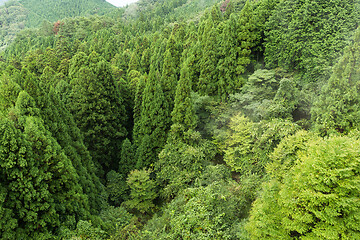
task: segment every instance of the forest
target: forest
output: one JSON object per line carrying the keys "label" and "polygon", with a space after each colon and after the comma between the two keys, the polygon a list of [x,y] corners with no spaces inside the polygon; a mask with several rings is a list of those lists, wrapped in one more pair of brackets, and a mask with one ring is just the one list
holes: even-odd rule
{"label": "forest", "polygon": [[123,8],[116,8],[102,0],[21,0],[7,2],[0,6],[0,239],[145,240],[211,240],[264,240],[327,240],[360,239],[360,28],[360,0],[142,0]]}

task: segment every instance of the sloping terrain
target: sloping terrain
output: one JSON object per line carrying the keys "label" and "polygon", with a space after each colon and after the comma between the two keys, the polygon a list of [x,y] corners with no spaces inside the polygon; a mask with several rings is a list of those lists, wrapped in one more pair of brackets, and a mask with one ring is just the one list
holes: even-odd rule
{"label": "sloping terrain", "polygon": [[54,22],[67,17],[86,16],[97,14],[102,15],[115,8],[114,6],[104,0],[61,0],[57,1],[45,0],[28,0],[12,1],[0,0],[0,51],[4,49],[9,43],[11,43],[17,33],[27,27],[37,27],[45,21]]}

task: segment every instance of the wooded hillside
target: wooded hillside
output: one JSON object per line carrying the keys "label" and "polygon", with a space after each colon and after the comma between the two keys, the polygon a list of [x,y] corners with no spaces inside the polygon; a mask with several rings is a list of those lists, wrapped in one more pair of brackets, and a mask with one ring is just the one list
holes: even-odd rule
{"label": "wooded hillside", "polygon": [[[80,14],[81,7],[69,11],[65,1],[53,3],[64,11],[48,12],[51,21],[21,32],[0,54],[0,239],[197,239],[359,239],[360,155],[360,58],[359,1],[241,0],[210,1],[196,0],[140,0],[137,4],[107,12],[104,1],[104,15],[70,16]],[[30,15],[11,14],[10,10],[22,12],[22,5],[14,2],[7,8],[9,17],[16,17],[25,24]],[[9,36],[11,23],[2,28]],[[83,12],[94,13],[93,4]],[[37,8],[38,14],[45,14],[44,8]],[[59,20],[54,13],[67,15]]]}

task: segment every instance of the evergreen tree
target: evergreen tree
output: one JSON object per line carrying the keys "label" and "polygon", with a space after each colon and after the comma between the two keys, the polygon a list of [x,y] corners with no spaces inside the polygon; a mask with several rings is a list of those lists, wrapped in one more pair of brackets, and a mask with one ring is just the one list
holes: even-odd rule
{"label": "evergreen tree", "polygon": [[250,64],[250,58],[251,48],[254,47],[256,38],[255,31],[255,26],[253,13],[253,9],[251,4],[248,0],[242,9],[238,17],[234,14],[231,15],[229,20],[227,20],[221,34],[221,44],[219,47],[221,55],[218,65],[219,74],[218,77],[218,95],[222,101],[226,100],[229,94],[233,93],[243,85],[244,79],[240,76],[246,71],[246,67]]}
{"label": "evergreen tree", "polygon": [[143,53],[140,61],[140,65],[142,69],[142,73],[144,73],[148,74],[150,70],[150,57],[151,59],[150,53],[150,49],[148,48],[146,48]]}
{"label": "evergreen tree", "polygon": [[134,101],[133,115],[134,123],[133,136],[137,136],[139,131],[140,124],[141,108],[142,103],[143,93],[145,87],[145,83],[147,80],[147,76],[145,75],[146,76],[141,76],[139,80],[136,85],[136,89]]}
{"label": "evergreen tree", "polygon": [[[126,135],[126,131],[124,127],[126,121],[125,110],[122,99],[119,93],[119,90],[114,81],[109,64],[99,59],[94,52],[88,57],[81,53],[79,55],[75,55],[71,62],[70,72],[72,77],[70,84],[72,88],[67,105],[73,115],[78,126],[84,135],[85,144],[90,152],[95,162],[101,164],[104,170],[114,169],[117,164],[121,147],[121,142]],[[82,61],[83,63],[78,71],[74,71]]]}
{"label": "evergreen tree", "polygon": [[135,158],[135,151],[134,147],[131,143],[129,139],[125,139],[123,142],[122,146],[121,151],[119,166],[119,173],[125,175],[123,176],[127,176],[129,172],[135,168],[135,163],[136,165]]}
{"label": "evergreen tree", "polygon": [[161,77],[162,86],[169,111],[173,111],[172,110],[174,106],[174,102],[176,87],[178,79],[176,69],[175,60],[173,56],[171,55],[171,51],[167,50],[165,53],[164,63],[163,67],[162,78]]}
{"label": "evergreen tree", "polygon": [[1,169],[0,174],[2,181],[2,186],[6,188],[7,195],[2,207],[6,209],[12,209],[16,222],[10,219],[10,227],[6,229],[1,229],[1,234],[9,239],[14,238],[18,239],[25,238],[51,238],[61,226],[73,227],[76,220],[89,217],[89,208],[87,197],[83,194],[76,171],[58,143],[45,128],[42,120],[39,116],[40,111],[35,107],[35,101],[24,91],[19,94],[14,111],[14,116],[13,120],[1,119],[1,133],[2,137],[1,144]]}
{"label": "evergreen tree", "polygon": [[[146,159],[147,164],[144,165],[140,164],[136,165],[141,168],[145,167],[149,167],[150,164],[155,162],[158,154],[165,144],[171,120],[170,114],[160,82],[157,78],[157,74],[152,69],[145,85],[145,87],[142,98],[141,113],[136,132],[134,132],[134,140],[138,147],[139,145],[137,157],[144,158],[138,153],[144,150],[150,153],[150,159]],[[145,141],[145,136],[148,136],[149,140]],[[138,158],[138,163],[143,161]]]}
{"label": "evergreen tree", "polygon": [[217,94],[217,86],[218,88],[217,82],[218,74],[217,70],[218,58],[218,47],[217,30],[212,21],[208,20],[206,22],[201,44],[203,53],[199,63],[200,73],[198,85],[198,92],[202,95],[208,95],[213,96]]}
{"label": "evergreen tree", "polygon": [[354,41],[345,51],[344,55],[335,66],[332,74],[327,84],[323,88],[318,100],[314,105],[312,109],[312,118],[316,124],[316,128],[324,135],[336,131],[342,133],[346,133],[355,128],[359,128],[360,114],[360,71],[360,53],[359,49],[360,45],[360,31],[357,30]]}
{"label": "evergreen tree", "polygon": [[131,56],[131,57],[128,68],[128,73],[129,73],[133,70],[139,71],[140,69],[139,67],[140,63],[139,58],[136,52],[133,52]]}
{"label": "evergreen tree", "polygon": [[171,114],[172,116],[172,125],[179,125],[180,128],[182,128],[182,131],[187,131],[195,128],[196,124],[196,117],[191,96],[191,82],[189,74],[189,70],[186,62],[181,69],[181,74],[180,79],[178,85],[176,89],[175,104],[174,108]]}
{"label": "evergreen tree", "polygon": [[301,71],[308,82],[314,81],[320,77],[329,76],[328,66],[331,66],[339,56],[346,45],[346,42],[356,28],[359,22],[358,9],[354,0],[343,1],[339,0],[330,2],[328,1],[310,1],[294,0],[292,1],[280,1],[267,23],[266,39],[265,46],[265,58],[267,66],[273,68],[279,66],[291,70]]}

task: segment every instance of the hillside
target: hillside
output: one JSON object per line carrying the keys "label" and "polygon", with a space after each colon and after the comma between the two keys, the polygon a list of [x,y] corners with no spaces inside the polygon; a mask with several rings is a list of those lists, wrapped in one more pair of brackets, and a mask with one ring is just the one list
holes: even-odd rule
{"label": "hillside", "polygon": [[26,22],[26,26],[31,27],[36,27],[45,20],[51,22],[55,22],[62,19],[67,17],[71,17],[91,15],[97,14],[102,15],[110,10],[116,8],[114,6],[104,0],[74,0],[76,1],[68,0],[53,1],[49,0],[19,0],[19,3],[25,7],[28,13]]}
{"label": "hillside", "polygon": [[14,1],[12,1],[3,6],[0,7],[0,51],[2,51],[8,44],[12,42],[18,32],[19,32],[25,28],[27,16],[27,11],[22,5]]}
{"label": "hillside", "polygon": [[[37,28],[23,29],[0,55],[0,211],[0,239],[65,239],[130,240],[189,239],[193,240],[324,239],[359,239],[360,233],[360,150],[360,1],[278,0],[141,0],[136,4],[111,11],[107,14],[68,17],[52,22],[44,22]],[[26,8],[18,2],[12,2],[3,13],[24,23],[17,28],[25,28]],[[2,20],[8,28],[13,22]]]}
{"label": "hillside", "polygon": [[53,23],[59,20],[67,17],[86,16],[97,14],[102,15],[116,8],[104,0],[78,0],[74,1],[66,0],[57,1],[47,0],[12,0],[6,2],[6,4],[0,7],[0,51],[6,47],[14,38],[17,33],[26,28],[39,27],[45,21]]}

